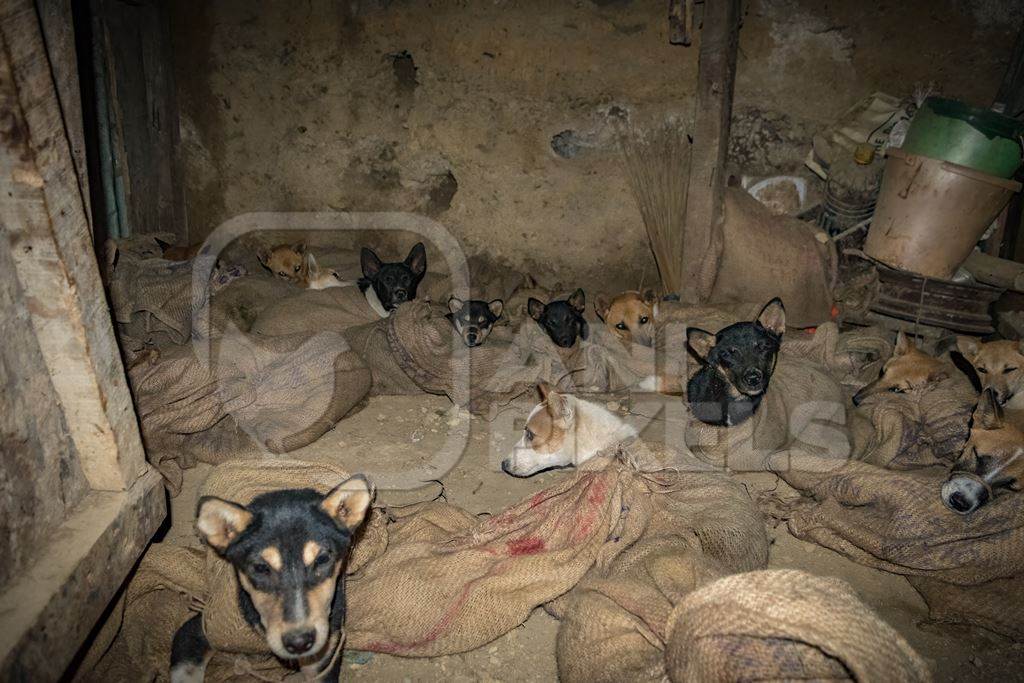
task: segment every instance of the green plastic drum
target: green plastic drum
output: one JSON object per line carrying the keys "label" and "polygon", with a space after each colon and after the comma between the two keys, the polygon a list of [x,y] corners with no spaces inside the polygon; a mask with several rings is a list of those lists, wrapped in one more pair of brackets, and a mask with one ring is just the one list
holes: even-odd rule
{"label": "green plastic drum", "polygon": [[1022,163],[1022,146],[1021,138],[1024,133],[1024,122],[989,110],[970,106],[955,100],[933,97],[926,100],[914,118],[908,130],[902,149],[909,153],[947,161],[1002,178],[1012,178]]}

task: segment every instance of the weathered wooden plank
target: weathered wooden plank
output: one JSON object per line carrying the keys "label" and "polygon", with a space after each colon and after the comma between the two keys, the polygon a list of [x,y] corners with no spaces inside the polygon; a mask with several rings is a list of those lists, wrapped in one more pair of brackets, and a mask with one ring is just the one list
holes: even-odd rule
{"label": "weathered wooden plank", "polygon": [[84,126],[71,0],[36,0],[38,11],[47,52],[56,86],[58,98],[69,142],[76,175],[86,211],[87,220],[91,220]]}
{"label": "weathered wooden plank", "polygon": [[684,233],[683,268],[683,291],[679,293],[685,302],[702,304],[709,298],[722,249],[721,221],[723,216],[722,192],[725,180],[724,173],[729,134],[737,55],[740,8],[740,0],[705,0],[703,26],[700,35],[698,84]]}
{"label": "weathered wooden plank", "polygon": [[71,436],[80,456],[83,470],[93,489],[113,491],[126,489],[147,470],[138,427],[104,295],[79,188],[34,5],[30,0],[11,0],[0,5],[0,110],[6,114],[0,121],[0,191],[5,199],[0,204],[0,228],[11,246],[17,277],[54,387],[60,399]]}
{"label": "weathered wooden plank", "polygon": [[127,492],[92,492],[64,524],[53,530],[50,543],[39,550],[38,560],[0,595],[0,610],[3,626],[0,630],[0,681],[45,681],[60,680],[69,664],[165,517],[165,494],[162,480],[154,470],[135,482]]}

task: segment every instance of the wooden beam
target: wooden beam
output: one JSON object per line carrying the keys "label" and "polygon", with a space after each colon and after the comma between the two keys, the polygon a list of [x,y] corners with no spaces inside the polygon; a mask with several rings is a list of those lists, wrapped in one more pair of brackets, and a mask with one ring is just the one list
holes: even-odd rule
{"label": "wooden beam", "polygon": [[700,36],[698,81],[688,193],[684,227],[683,274],[684,289],[680,294],[685,303],[704,303],[710,295],[722,250],[722,232],[724,172],[729,135],[737,57],[740,8],[740,0],[705,0],[703,26]]}
{"label": "wooden beam", "polygon": [[60,527],[53,529],[52,543],[40,549],[36,562],[0,594],[0,611],[3,626],[0,630],[0,681],[60,681],[66,669],[164,519],[166,502],[162,478],[152,470],[125,492],[92,492]]}
{"label": "wooden beam", "polygon": [[0,111],[6,113],[0,120],[0,229],[10,245],[18,281],[55,390],[61,402],[70,433],[91,489],[110,491],[125,490],[147,470],[136,419],[101,282],[81,192],[35,7],[31,0],[9,0],[0,5]]}

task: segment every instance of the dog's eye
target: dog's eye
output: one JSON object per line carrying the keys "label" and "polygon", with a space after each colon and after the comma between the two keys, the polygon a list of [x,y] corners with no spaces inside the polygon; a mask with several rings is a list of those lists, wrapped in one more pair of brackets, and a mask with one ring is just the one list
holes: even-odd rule
{"label": "dog's eye", "polygon": [[1019,368],[1015,367],[1008,367],[1003,370],[1003,374],[1009,374],[1016,371]]}
{"label": "dog's eye", "polygon": [[649,318],[647,316],[644,316],[640,317],[639,322],[641,325],[645,325],[649,322]]}
{"label": "dog's eye", "polygon": [[987,374],[988,370],[986,368],[980,367],[976,367],[976,370],[981,374]]}
{"label": "dog's eye", "polygon": [[532,442],[535,437],[534,433],[528,428],[524,430],[525,434],[524,434],[527,441]]}
{"label": "dog's eye", "polygon": [[253,562],[250,568],[252,573],[259,576],[269,576],[272,570],[268,563],[261,561]]}
{"label": "dog's eye", "polygon": [[615,325],[616,329],[623,330],[623,331],[627,330],[627,327],[624,322],[620,322]]}
{"label": "dog's eye", "polygon": [[314,561],[314,567],[321,568],[325,566],[330,563],[331,559],[330,554],[326,552],[322,551],[317,556]]}
{"label": "dog's eye", "polygon": [[294,272],[298,273],[299,272],[301,267],[300,265],[296,265],[295,267],[294,265]]}
{"label": "dog's eye", "polygon": [[894,386],[889,389],[889,391],[894,393],[901,394],[906,392],[906,389],[903,388],[898,386]]}

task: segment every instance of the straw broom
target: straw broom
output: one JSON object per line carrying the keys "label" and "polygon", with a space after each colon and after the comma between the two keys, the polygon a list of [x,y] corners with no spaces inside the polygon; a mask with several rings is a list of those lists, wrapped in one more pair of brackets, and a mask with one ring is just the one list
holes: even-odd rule
{"label": "straw broom", "polygon": [[621,123],[616,130],[619,145],[632,192],[643,221],[665,293],[681,293],[683,285],[683,249],[684,219],[687,201],[691,145],[687,134],[679,122],[670,119],[659,126],[643,129],[629,123]]}

